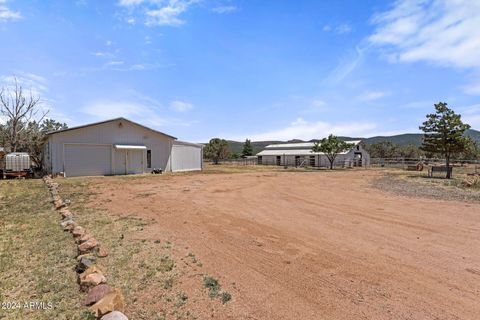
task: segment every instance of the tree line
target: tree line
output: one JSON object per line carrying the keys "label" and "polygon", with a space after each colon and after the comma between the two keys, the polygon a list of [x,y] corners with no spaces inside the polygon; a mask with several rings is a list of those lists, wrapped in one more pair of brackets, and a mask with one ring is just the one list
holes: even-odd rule
{"label": "tree line", "polygon": [[[40,171],[43,165],[43,150],[47,132],[68,128],[67,125],[47,117],[49,111],[44,111],[40,97],[36,96],[30,91],[26,96],[22,87],[15,78],[13,87],[3,87],[0,91],[0,146],[4,147],[7,152],[27,152]],[[480,159],[480,145],[464,133],[471,127],[461,121],[461,115],[456,113],[443,101],[433,105],[436,112],[426,115],[426,119],[419,128],[424,132],[421,146],[417,147],[413,145],[402,146],[386,141],[377,143],[367,146],[367,150],[373,158],[413,158],[441,156],[445,160],[445,164],[448,169],[452,160],[461,159]],[[338,154],[351,148],[352,145],[331,134],[326,138],[316,141],[311,151],[324,153],[329,160],[331,170]],[[229,152],[228,142],[224,139],[212,138],[204,149],[204,156],[217,164],[222,160],[227,159],[233,155]],[[240,156],[245,158],[254,154],[250,139],[246,139]],[[450,171],[447,170],[447,178],[450,178]]]}
{"label": "tree line", "polygon": [[[462,122],[461,115],[456,113],[444,102],[440,102],[434,105],[435,112],[426,115],[426,119],[418,128],[424,132],[421,146],[419,147],[412,145],[403,146],[387,141],[380,142],[369,145],[366,148],[372,158],[403,158],[440,157],[445,160],[445,165],[448,169],[452,160],[461,159],[475,160],[480,158],[480,147],[478,143],[464,134],[471,126]],[[337,155],[353,147],[352,145],[340,139],[336,136],[331,134],[327,137],[317,141],[312,148],[311,151],[316,153],[320,152],[325,154],[330,163],[330,169],[332,169]],[[228,143],[225,139],[214,138],[205,146],[204,153],[205,157],[212,160],[216,165],[220,161],[231,156],[228,147]],[[246,139],[242,153],[242,158],[253,154],[250,140]],[[447,169],[447,178],[450,178],[451,171]]]}

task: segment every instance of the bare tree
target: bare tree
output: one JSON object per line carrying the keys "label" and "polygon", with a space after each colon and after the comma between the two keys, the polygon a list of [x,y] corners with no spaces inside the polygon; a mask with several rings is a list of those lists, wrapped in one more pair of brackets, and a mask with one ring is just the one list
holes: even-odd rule
{"label": "bare tree", "polygon": [[38,122],[42,121],[48,112],[40,112],[40,97],[35,97],[30,89],[29,97],[25,97],[23,90],[16,77],[14,77],[15,85],[13,89],[3,87],[0,91],[0,114],[6,117],[7,122],[6,127],[6,141],[9,145],[11,152],[16,152],[20,142],[20,138],[22,131],[27,130],[27,124],[36,117]]}

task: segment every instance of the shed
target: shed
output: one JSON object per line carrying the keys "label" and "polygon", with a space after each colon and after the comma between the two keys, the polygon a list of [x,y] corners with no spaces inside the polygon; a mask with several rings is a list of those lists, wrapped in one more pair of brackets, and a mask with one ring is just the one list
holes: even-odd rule
{"label": "shed", "polygon": [[[314,146],[314,142],[304,142],[300,143],[293,143],[273,144],[266,146],[264,150],[260,152],[256,155],[258,164],[271,165],[305,166],[320,167],[325,167],[329,166],[329,161],[325,154],[320,152],[312,152],[312,147]],[[364,148],[361,140],[357,140],[353,141],[345,141],[353,145],[351,149],[345,151],[337,155],[335,161],[335,165],[344,167],[363,166],[368,166],[370,163],[370,157],[368,153]]]}
{"label": "shed", "polygon": [[[134,174],[150,172],[154,169],[160,169],[164,171],[186,171],[202,169],[202,146],[197,144],[182,142],[171,136],[122,117],[51,132],[47,134],[44,150],[45,154],[44,166],[48,173],[62,173],[66,176],[88,176]],[[180,152],[174,152],[174,146],[188,144],[188,148],[184,149]]]}

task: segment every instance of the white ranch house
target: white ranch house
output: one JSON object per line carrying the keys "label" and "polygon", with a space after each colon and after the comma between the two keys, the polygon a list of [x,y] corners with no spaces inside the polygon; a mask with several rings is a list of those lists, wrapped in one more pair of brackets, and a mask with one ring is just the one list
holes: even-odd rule
{"label": "white ranch house", "polygon": [[202,170],[203,149],[202,145],[187,142],[179,141],[174,137],[147,127],[124,118],[116,118],[110,120],[89,124],[48,133],[44,151],[44,166],[48,173],[57,174],[62,174],[68,177],[79,176],[116,175],[147,173],[157,169],[164,171],[183,171]]}
{"label": "white ranch house", "polygon": [[[312,152],[312,147],[314,146],[314,142],[306,142],[302,143],[295,143],[273,144],[266,146],[264,150],[260,152],[256,155],[258,164],[269,165],[276,165],[324,167],[328,167],[330,164],[328,158],[324,153],[316,152]],[[361,140],[354,141],[345,141],[353,145],[352,148],[337,155],[335,161],[335,165],[344,167],[367,166],[370,164],[370,156],[363,146]]]}

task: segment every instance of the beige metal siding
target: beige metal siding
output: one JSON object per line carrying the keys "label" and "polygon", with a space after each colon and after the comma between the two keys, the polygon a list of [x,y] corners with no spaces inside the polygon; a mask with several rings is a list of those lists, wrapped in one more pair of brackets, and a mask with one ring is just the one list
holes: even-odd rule
{"label": "beige metal siding", "polygon": [[189,171],[202,170],[202,146],[200,145],[191,144],[178,141],[174,141],[172,148],[172,158],[171,156],[172,164],[172,171]]}
{"label": "beige metal siding", "polygon": [[[51,173],[65,172],[64,161],[63,147],[65,143],[102,144],[107,144],[111,146],[115,144],[136,145],[142,145],[152,152],[152,167],[161,169],[165,171],[170,171],[170,166],[171,144],[172,138],[124,120],[117,120],[85,127],[58,133],[49,136],[49,146],[51,157]],[[111,158],[111,168],[117,168],[117,162],[114,151],[112,151]]]}

